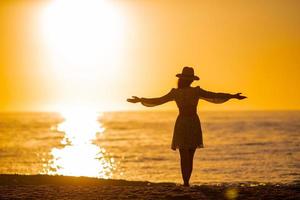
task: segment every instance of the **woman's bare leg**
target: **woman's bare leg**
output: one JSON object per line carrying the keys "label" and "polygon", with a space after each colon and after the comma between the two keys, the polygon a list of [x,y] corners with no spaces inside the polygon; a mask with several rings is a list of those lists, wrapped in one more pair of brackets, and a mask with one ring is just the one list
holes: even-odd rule
{"label": "woman's bare leg", "polygon": [[187,149],[179,149],[180,154],[181,168],[182,176],[184,184],[184,186],[189,186],[190,171],[190,167],[189,150]]}
{"label": "woman's bare leg", "polygon": [[185,186],[189,186],[189,181],[192,173],[193,167],[193,162],[194,154],[196,149],[179,149],[180,153],[181,167],[182,176],[183,180]]}
{"label": "woman's bare leg", "polygon": [[196,149],[190,149],[188,150],[189,158],[189,164],[188,177],[188,181],[190,179],[193,169],[193,162],[194,154]]}

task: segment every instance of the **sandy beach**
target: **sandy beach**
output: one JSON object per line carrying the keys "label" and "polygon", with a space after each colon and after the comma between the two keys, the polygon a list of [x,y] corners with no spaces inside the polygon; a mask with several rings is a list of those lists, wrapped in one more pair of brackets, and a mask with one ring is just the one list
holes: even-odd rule
{"label": "sandy beach", "polygon": [[45,175],[0,175],[0,199],[204,199],[265,199],[263,200],[274,199],[300,199],[300,183],[295,183],[286,185],[278,184],[237,183],[236,184],[194,185],[188,188],[172,183],[156,183],[136,181],[116,180],[110,180],[82,177],[53,176]]}

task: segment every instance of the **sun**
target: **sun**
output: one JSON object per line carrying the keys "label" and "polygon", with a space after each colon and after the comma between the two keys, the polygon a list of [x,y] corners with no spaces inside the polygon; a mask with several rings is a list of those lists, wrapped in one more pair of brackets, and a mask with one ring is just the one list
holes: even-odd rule
{"label": "sun", "polygon": [[41,22],[42,32],[44,40],[49,50],[49,54],[54,67],[58,74],[66,74],[70,77],[77,79],[85,78],[91,80],[94,76],[100,72],[107,74],[112,74],[115,69],[115,63],[119,50],[122,45],[122,34],[123,22],[119,10],[110,2],[102,0],[55,0],[50,3],[42,13]]}
{"label": "sun", "polygon": [[112,80],[117,80],[122,73],[122,49],[124,42],[124,14],[121,9],[117,4],[110,1],[98,0],[54,0],[49,3],[41,13],[41,36],[46,49],[48,61],[48,74],[51,78],[53,83],[56,87],[57,99],[55,100],[54,107],[61,107],[65,105],[76,107],[85,106],[91,104],[98,104],[100,94],[103,100],[106,93],[105,86],[115,84]]}

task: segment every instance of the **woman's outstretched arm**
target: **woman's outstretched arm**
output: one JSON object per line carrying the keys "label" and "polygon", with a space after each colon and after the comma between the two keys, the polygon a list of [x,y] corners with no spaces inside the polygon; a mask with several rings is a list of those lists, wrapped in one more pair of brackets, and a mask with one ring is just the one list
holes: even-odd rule
{"label": "woman's outstretched arm", "polygon": [[213,103],[217,103],[218,104],[223,103],[233,98],[235,98],[241,100],[248,97],[245,96],[242,96],[241,93],[232,94],[226,93],[218,93],[207,91],[199,87],[199,98]]}
{"label": "woman's outstretched arm", "polygon": [[149,107],[151,107],[163,104],[170,101],[174,100],[173,94],[173,90],[172,89],[169,93],[161,97],[155,98],[139,98],[141,97],[131,96],[133,97],[126,100],[131,103],[136,103],[140,102],[143,105]]}

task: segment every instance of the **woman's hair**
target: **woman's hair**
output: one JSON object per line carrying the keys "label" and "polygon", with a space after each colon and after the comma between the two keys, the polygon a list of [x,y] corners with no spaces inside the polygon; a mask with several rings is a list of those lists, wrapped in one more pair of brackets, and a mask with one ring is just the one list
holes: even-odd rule
{"label": "woman's hair", "polygon": [[190,86],[193,81],[194,80],[187,79],[183,79],[179,78],[178,81],[178,88],[185,88]]}

